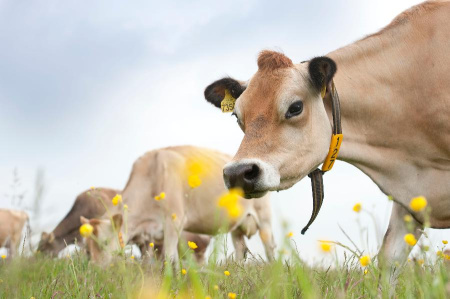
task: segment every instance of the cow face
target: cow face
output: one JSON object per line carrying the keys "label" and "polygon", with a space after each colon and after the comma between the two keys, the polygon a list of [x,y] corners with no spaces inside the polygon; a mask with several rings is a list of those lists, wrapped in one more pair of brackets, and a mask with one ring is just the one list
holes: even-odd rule
{"label": "cow face", "polygon": [[53,232],[50,233],[42,232],[40,242],[39,240],[38,248],[37,250],[45,254],[53,255],[57,255],[65,246],[65,244],[60,240],[56,240]]}
{"label": "cow face", "polygon": [[121,250],[121,238],[118,236],[123,222],[122,214],[117,214],[112,217],[112,222],[108,219],[87,219],[81,215],[80,220],[82,224],[88,224],[92,225],[94,229],[93,233],[94,237],[89,237],[84,240],[87,253],[94,262],[108,262],[114,252],[117,252]]}
{"label": "cow face", "polygon": [[325,160],[329,147],[331,135],[331,125],[322,100],[321,89],[331,81],[336,70],[335,62],[326,57],[313,58],[309,63],[294,65],[290,59],[281,53],[264,50],[258,57],[258,72],[245,84],[229,78],[216,81],[206,88],[204,97],[218,108],[227,90],[236,99],[234,111],[238,123],[245,134],[238,151],[232,161],[225,166],[223,172],[225,182],[228,188],[242,187],[246,198],[261,197],[268,191],[285,189],[290,187],[309,173]]}

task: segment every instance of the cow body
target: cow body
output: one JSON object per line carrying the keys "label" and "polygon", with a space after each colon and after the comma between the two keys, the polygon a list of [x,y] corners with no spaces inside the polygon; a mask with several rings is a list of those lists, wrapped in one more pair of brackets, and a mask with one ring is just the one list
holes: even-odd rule
{"label": "cow body", "polygon": [[0,247],[5,247],[8,251],[8,257],[13,257],[17,252],[21,239],[23,227],[28,220],[28,215],[24,211],[20,211],[5,209],[0,209]]}
{"label": "cow body", "polygon": [[[446,1],[430,1],[413,7],[400,15],[388,26],[378,33],[330,53],[325,57],[317,57],[305,63],[295,64],[283,54],[264,50],[258,58],[258,72],[246,83],[227,78],[214,82],[205,91],[206,100],[218,107],[226,89],[237,99],[234,110],[245,136],[235,157],[224,169],[224,178],[228,187],[243,186],[247,197],[258,197],[270,190],[281,190],[289,188],[319,166],[325,159],[329,149],[332,130],[331,88],[334,81],[341,103],[341,118],[344,137],[338,158],[357,167],[370,177],[385,194],[393,196],[395,201],[388,229],[383,244],[382,252],[387,261],[403,261],[409,251],[403,237],[408,231],[402,217],[410,212],[407,208],[412,197],[426,196],[430,208],[429,225],[433,228],[450,228],[450,55],[450,3]],[[424,213],[414,213],[416,227],[421,227],[425,221]],[[415,230],[416,237],[420,237],[420,230]]]}
{"label": "cow body", "polygon": [[[247,248],[244,240],[244,236],[250,237],[259,230],[269,259],[272,259],[274,247],[271,223],[270,205],[269,198],[265,197],[257,201],[249,201],[242,198],[238,201],[242,207],[241,217],[229,219],[226,211],[217,207],[218,197],[226,191],[222,178],[222,167],[232,158],[227,155],[215,151],[189,146],[177,146],[151,151],[141,157],[135,162],[128,182],[123,192],[123,201],[129,208],[127,240],[133,243],[139,244],[143,252],[149,252],[148,246],[150,242],[163,246],[165,255],[177,260],[177,248],[179,232],[184,231],[200,234],[211,235],[231,231],[238,258],[243,258]],[[195,188],[191,187],[188,182],[189,172],[189,162],[198,160],[202,163],[201,185]],[[162,191],[166,194],[165,198],[160,200],[154,200]]]}

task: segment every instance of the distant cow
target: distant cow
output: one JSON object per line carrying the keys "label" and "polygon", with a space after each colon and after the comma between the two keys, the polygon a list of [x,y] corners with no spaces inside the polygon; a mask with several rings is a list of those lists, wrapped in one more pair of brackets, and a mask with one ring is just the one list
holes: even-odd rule
{"label": "distant cow", "polygon": [[[177,245],[179,240],[178,236],[180,231],[187,231],[200,234],[215,235],[221,232],[231,231],[233,243],[236,249],[236,257],[241,260],[247,251],[244,236],[251,237],[259,230],[268,260],[273,259],[274,245],[269,197],[265,196],[258,200],[246,200],[240,197],[239,202],[242,209],[240,216],[236,218],[229,218],[226,211],[218,207],[218,198],[227,191],[223,183],[222,174],[222,168],[232,157],[216,151],[190,146],[179,146],[160,149],[148,152],[135,162],[128,182],[123,192],[123,202],[129,206],[128,219],[128,229],[127,242],[139,245],[143,253],[152,251],[148,248],[149,242],[163,245],[165,255],[174,260],[178,259]],[[121,214],[121,209],[116,208],[116,212]],[[163,191],[166,196],[160,196]]]}
{"label": "distant cow", "polygon": [[[76,241],[81,243],[82,238],[79,232],[79,228],[83,224],[80,220],[80,216],[89,219],[102,218],[106,212],[105,207],[109,210],[113,209],[112,198],[117,194],[121,192],[119,190],[107,188],[96,188],[91,190],[87,190],[78,195],[70,211],[50,234],[43,232],[37,249],[45,254],[56,255],[68,245],[75,244]],[[198,248],[195,253],[196,258],[200,261],[203,257],[205,250],[209,243],[210,238],[206,236],[195,236],[194,234],[184,233],[182,237],[192,239],[198,239],[203,246]],[[102,224],[106,233],[107,229],[103,221],[93,220],[95,226]],[[99,256],[94,251],[93,257]]]}
{"label": "distant cow", "polygon": [[51,233],[43,232],[38,247],[38,251],[51,255],[56,255],[68,245],[73,244],[77,241],[80,242],[82,238],[79,232],[79,228],[81,224],[80,220],[80,216],[83,216],[87,218],[97,218],[101,217],[106,213],[104,204],[108,209],[112,208],[111,199],[121,191],[107,188],[95,188],[95,189],[85,191],[78,195],[70,211]]}
{"label": "distant cow", "polygon": [[[84,239],[84,244],[87,252],[91,259],[92,260],[97,263],[106,263],[110,261],[111,257],[111,253],[120,251],[124,245],[123,238],[119,233],[121,230],[123,223],[123,218],[121,214],[117,214],[112,217],[114,228],[109,219],[87,219],[83,217],[80,218],[82,224],[91,224],[94,229],[93,233],[96,238],[88,238]],[[183,232],[181,236],[182,242],[187,242],[188,240],[196,243],[198,247],[194,252],[194,257],[198,263],[203,263],[206,250],[210,242],[211,238],[210,236],[191,233],[187,232]],[[163,250],[162,244],[158,244],[153,243],[153,248],[146,253],[142,252],[144,258],[154,256],[159,259],[161,258]],[[180,245],[179,250],[183,249]]]}
{"label": "distant cow", "polygon": [[13,257],[17,252],[21,239],[23,227],[28,220],[28,215],[24,211],[20,211],[5,209],[0,209],[0,247],[5,247],[8,251],[8,256]]}

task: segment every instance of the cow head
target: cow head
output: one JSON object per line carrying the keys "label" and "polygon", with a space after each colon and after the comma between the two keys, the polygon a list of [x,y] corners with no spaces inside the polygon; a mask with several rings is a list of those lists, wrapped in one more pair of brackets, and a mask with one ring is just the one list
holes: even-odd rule
{"label": "cow head", "polygon": [[336,64],[328,57],[317,57],[308,62],[295,65],[290,59],[281,53],[270,51],[262,51],[258,58],[258,72],[245,84],[230,78],[221,79],[208,86],[205,91],[206,100],[219,108],[226,93],[232,95],[236,100],[233,114],[236,116],[238,124],[245,134],[238,151],[232,161],[225,166],[223,172],[225,182],[228,188],[239,187],[243,188],[246,198],[261,197],[268,191],[287,189],[304,177],[325,160],[329,149],[331,134],[331,125],[325,109],[321,94],[323,87],[328,85],[336,71]]}
{"label": "cow head", "polygon": [[40,241],[39,242],[37,250],[45,254],[53,255],[57,255],[59,251],[61,251],[65,246],[62,241],[61,243],[59,240],[55,241],[55,236],[53,232],[50,233],[42,232]]}
{"label": "cow head", "polygon": [[121,242],[119,237],[119,233],[122,227],[123,219],[121,214],[117,214],[112,217],[112,222],[108,219],[87,219],[81,215],[80,220],[82,224],[88,224],[92,225],[94,229],[93,233],[94,237],[87,238],[84,240],[87,253],[94,262],[108,262],[114,252],[117,252],[121,250]]}

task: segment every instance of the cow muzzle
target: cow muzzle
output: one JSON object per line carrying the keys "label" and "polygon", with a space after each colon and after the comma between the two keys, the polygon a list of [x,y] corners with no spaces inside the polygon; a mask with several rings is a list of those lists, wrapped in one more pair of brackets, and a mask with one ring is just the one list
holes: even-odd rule
{"label": "cow muzzle", "polygon": [[255,159],[247,159],[228,163],[223,170],[223,175],[226,186],[230,189],[233,188],[241,188],[244,193],[244,197],[249,198],[261,197],[268,191],[279,186],[280,180],[280,175],[272,166],[262,161]]}

